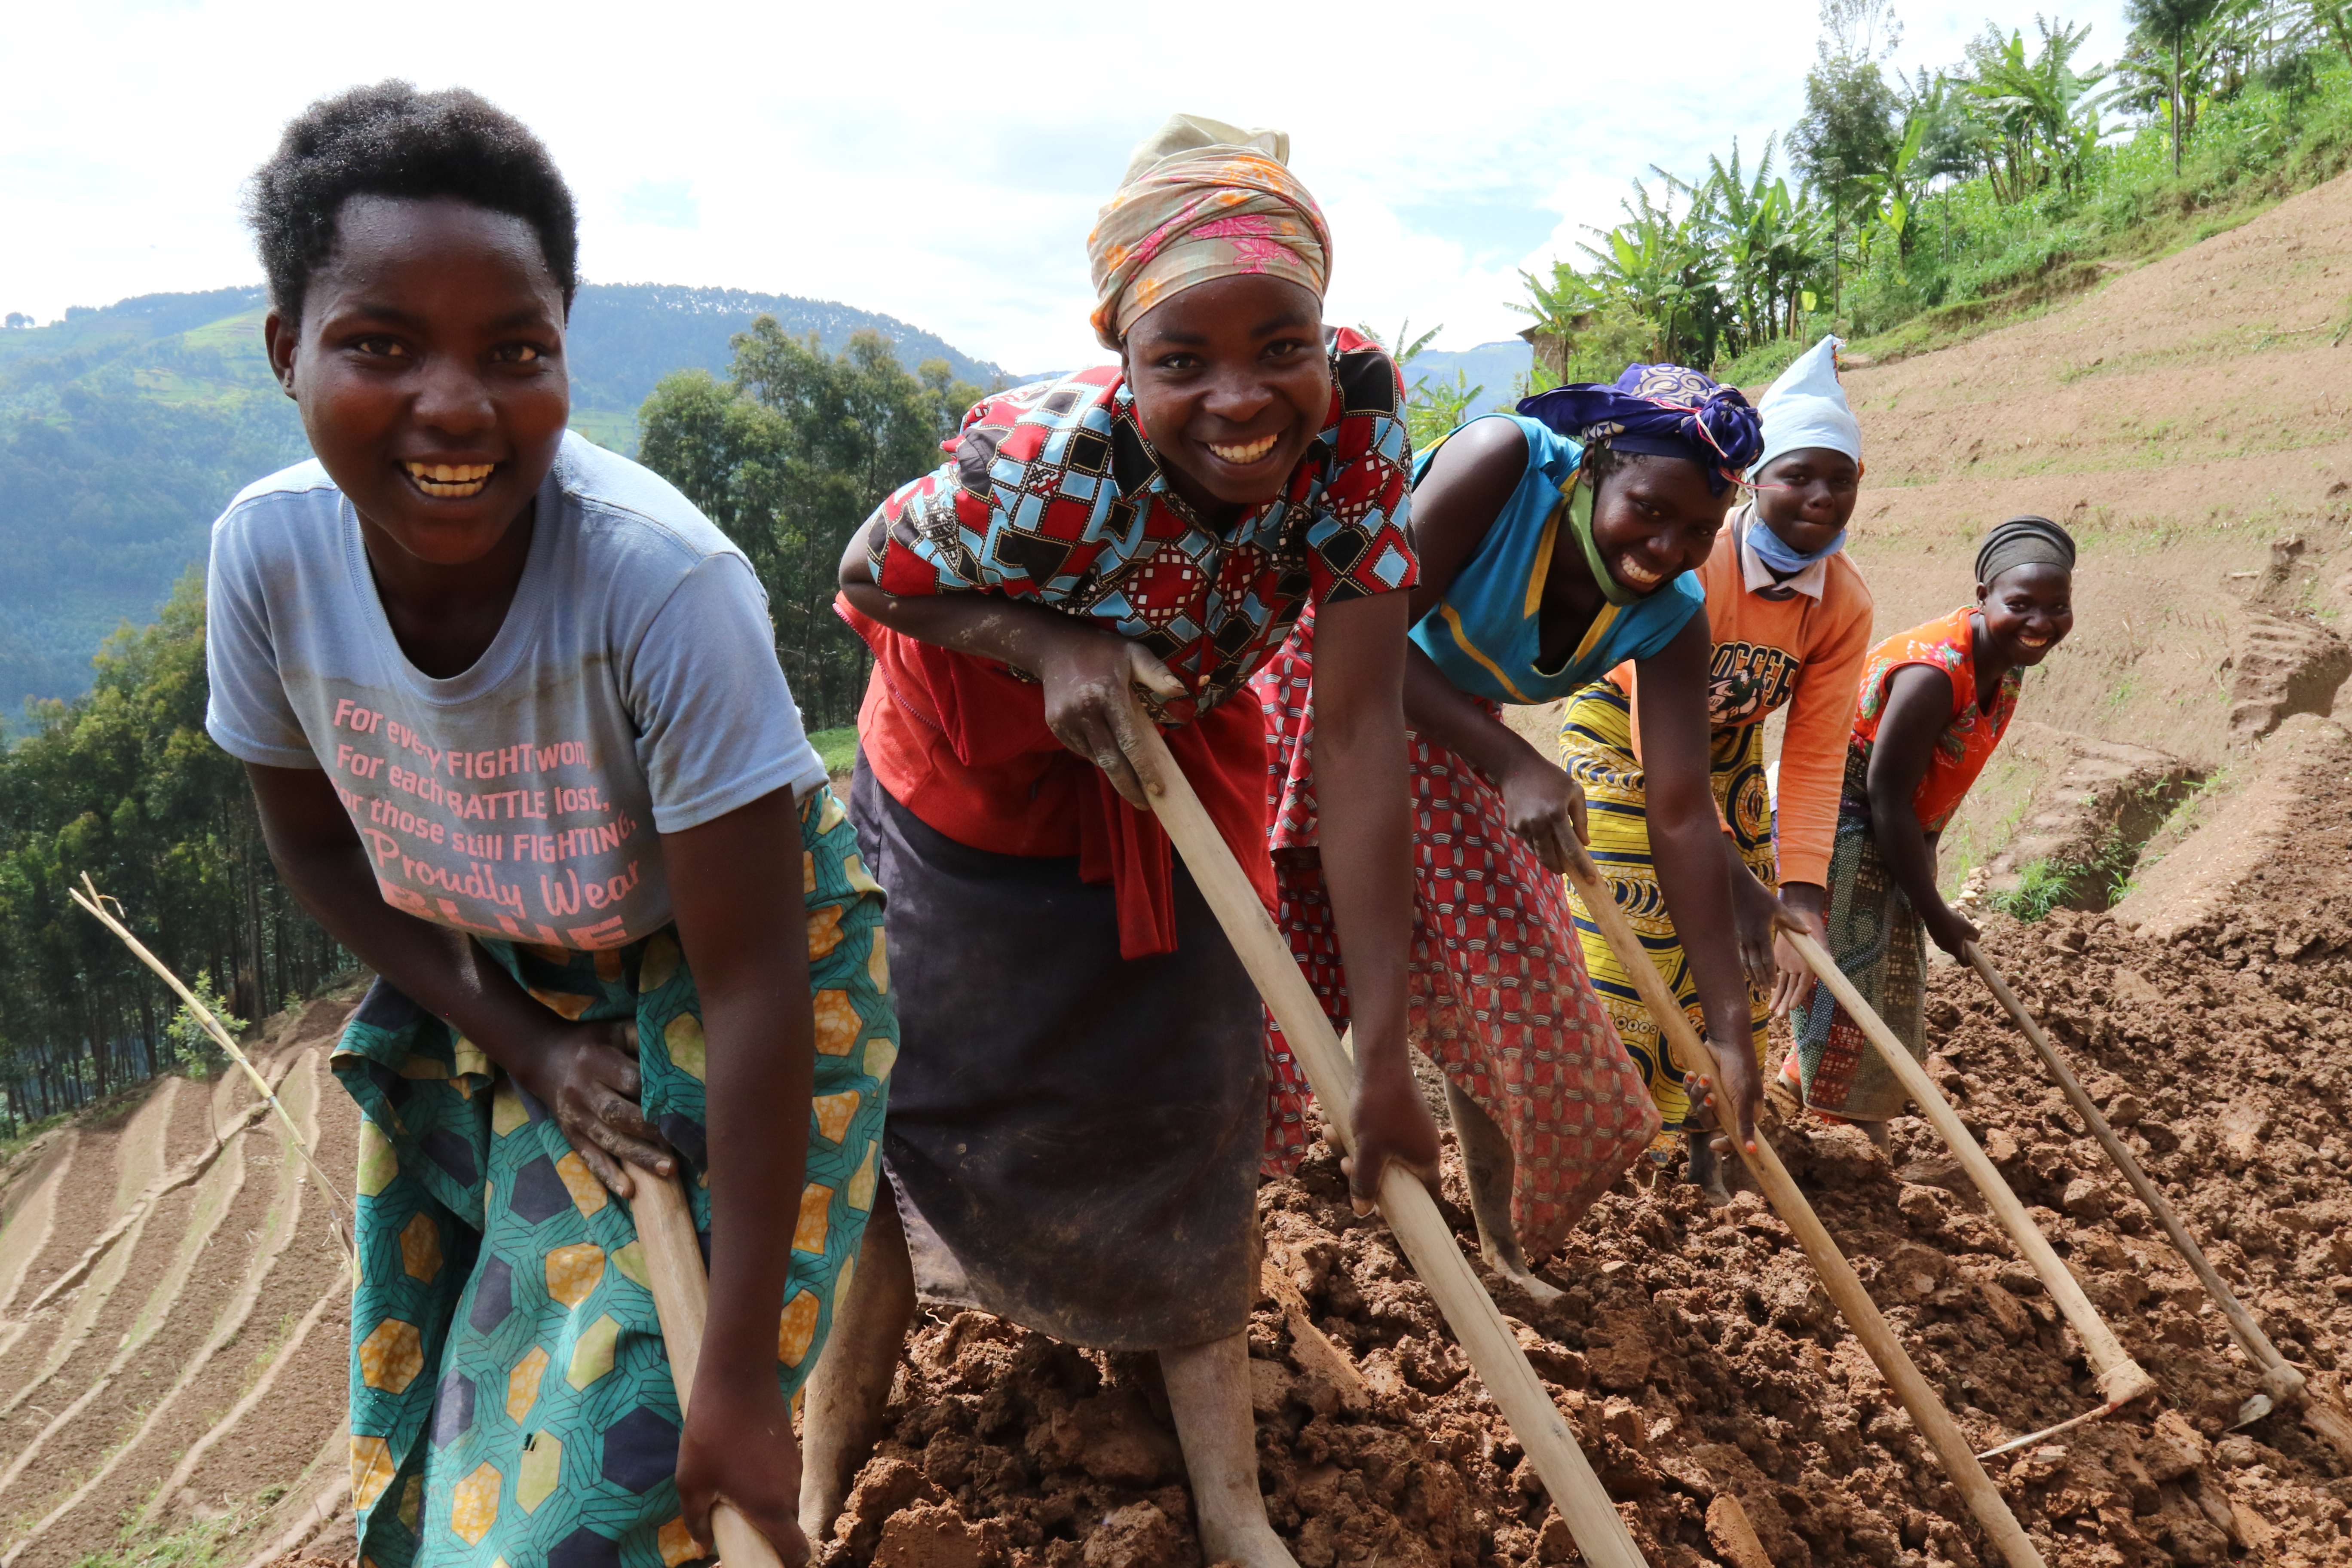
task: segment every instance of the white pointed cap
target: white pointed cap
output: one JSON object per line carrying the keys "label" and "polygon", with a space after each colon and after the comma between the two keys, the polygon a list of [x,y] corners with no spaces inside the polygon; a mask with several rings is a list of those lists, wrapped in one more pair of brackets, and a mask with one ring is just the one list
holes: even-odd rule
{"label": "white pointed cap", "polygon": [[1779,456],[1792,450],[1818,447],[1839,451],[1862,462],[1861,431],[1839,381],[1835,355],[1843,340],[1828,334],[1787,368],[1766,391],[1758,405],[1762,424],[1763,451],[1749,472],[1759,473]]}

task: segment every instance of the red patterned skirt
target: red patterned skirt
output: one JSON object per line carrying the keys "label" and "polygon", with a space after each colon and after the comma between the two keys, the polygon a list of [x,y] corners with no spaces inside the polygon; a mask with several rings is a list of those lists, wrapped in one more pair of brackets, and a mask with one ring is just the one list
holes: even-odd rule
{"label": "red patterned skirt", "polygon": [[[1505,1133],[1515,1157],[1512,1224],[1531,1259],[1550,1255],[1593,1202],[1641,1153],[1661,1124],[1640,1075],[1589,980],[1561,882],[1507,826],[1500,793],[1482,773],[1436,742],[1408,736],[1416,895],[1409,976],[1409,1035]],[[1254,680],[1266,723],[1279,924],[1335,1028],[1345,1029],[1351,1013],[1336,927],[1314,841],[1310,619]],[[1269,1020],[1270,1112],[1265,1155],[1269,1171],[1292,1167],[1306,1147],[1307,1089],[1279,1031]]]}

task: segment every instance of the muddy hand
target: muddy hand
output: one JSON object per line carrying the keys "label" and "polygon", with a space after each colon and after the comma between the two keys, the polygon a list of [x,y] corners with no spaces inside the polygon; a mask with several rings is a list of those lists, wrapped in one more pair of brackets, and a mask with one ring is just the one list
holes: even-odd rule
{"label": "muddy hand", "polygon": [[1387,1164],[1393,1161],[1413,1174],[1435,1199],[1440,1196],[1438,1132],[1409,1070],[1382,1075],[1379,1083],[1358,1082],[1351,1109],[1354,1151],[1341,1161],[1343,1173],[1348,1177],[1354,1211],[1359,1216],[1370,1214],[1378,1205],[1380,1185]]}
{"label": "muddy hand", "polygon": [[1153,654],[1127,639],[1087,629],[1061,642],[1042,662],[1039,669],[1048,728],[1067,749],[1099,766],[1124,800],[1139,810],[1150,810],[1150,795],[1159,793],[1159,781],[1141,778],[1131,760],[1136,724],[1150,721],[1140,715],[1130,688],[1139,685],[1167,700],[1187,695],[1181,682]]}
{"label": "muddy hand", "polygon": [[636,1028],[633,1022],[605,1021],[560,1026],[540,1048],[530,1071],[515,1073],[519,1085],[547,1107],[592,1173],[610,1191],[625,1197],[631,1189],[622,1161],[666,1177],[676,1169],[676,1157],[641,1112]]}

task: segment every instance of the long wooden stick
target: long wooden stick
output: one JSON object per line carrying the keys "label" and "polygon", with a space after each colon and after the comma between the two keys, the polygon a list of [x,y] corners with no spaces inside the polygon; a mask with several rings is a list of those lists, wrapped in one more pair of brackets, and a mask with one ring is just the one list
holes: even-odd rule
{"label": "long wooden stick", "polygon": [[[68,897],[102,923],[179,996],[194,1019],[251,1081],[259,1097],[275,1114],[289,1142],[337,1209],[356,1227],[355,1210],[320,1167],[295,1122],[268,1080],[207,1006],[104,905],[120,901],[100,893],[86,871],[81,877],[84,890],[68,887]],[[354,1241],[331,1212],[328,1221],[356,1279],[359,1270]]]}
{"label": "long wooden stick", "polygon": [[2305,1415],[2314,1428],[2348,1458],[2352,1458],[2352,1416],[2339,1404],[2308,1386],[2304,1373],[2290,1363],[2219,1274],[2132,1152],[2118,1137],[2028,1009],[1975,942],[1965,949],[1972,966],[2022,1031],[2045,1068],[2213,1300],[2241,1348],[2263,1374],[2263,1393],[2274,1405],[2305,1404]]}
{"label": "long wooden stick", "polygon": [[[646,1255],[651,1287],[683,1417],[687,1412],[698,1368],[708,1310],[709,1284],[691,1213],[677,1176],[658,1177],[641,1168],[625,1167],[632,1189],[631,1210]],[[782,1568],[780,1557],[766,1539],[738,1510],[722,1500],[714,1504],[709,1521],[715,1545],[724,1568]]]}
{"label": "long wooden stick", "polygon": [[[1963,1500],[2011,1568],[2042,1568],[2041,1555],[1986,1473],[1966,1437],[1911,1359],[1771,1146],[1759,1131],[1755,1152],[1744,1155],[1772,1206],[1790,1229],[1842,1315],[1936,1453]],[[1573,845],[1568,877],[1685,1069],[1696,1068],[1717,1086],[1725,1081],[1715,1055],[1693,1026],[1585,850]]]}
{"label": "long wooden stick", "polygon": [[[1418,1179],[1392,1163],[1383,1173],[1378,1198],[1388,1223],[1540,1478],[1587,1563],[1597,1568],[1643,1568],[1640,1551],[1513,1334],[1465,1260],[1450,1228]],[[1353,1147],[1346,1109],[1351,1102],[1352,1067],[1282,936],[1157,731],[1138,710],[1125,738],[1129,756],[1150,792],[1153,808],[1280,1026],[1344,1147]]]}
{"label": "long wooden stick", "polygon": [[1927,1120],[1935,1127],[2077,1335],[2106,1403],[2112,1409],[2157,1388],[2154,1379],[2125,1351],[2011,1189],[1923,1068],[1817,942],[1802,932],[1788,932],[1788,938],[1849,1016],[1871,1039]]}

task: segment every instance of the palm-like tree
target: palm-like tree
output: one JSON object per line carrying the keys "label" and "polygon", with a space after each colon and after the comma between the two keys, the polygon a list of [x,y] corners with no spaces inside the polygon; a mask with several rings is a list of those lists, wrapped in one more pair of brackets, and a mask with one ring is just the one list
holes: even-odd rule
{"label": "palm-like tree", "polygon": [[1884,168],[1864,172],[1856,181],[1870,203],[1871,213],[1896,240],[1898,257],[1908,257],[1913,242],[1908,218],[1923,174],[1918,168],[1919,155],[1928,121],[1916,111],[1907,117],[1903,137],[1890,152]]}
{"label": "palm-like tree", "polygon": [[1696,209],[1719,259],[1719,282],[1730,303],[1731,353],[1744,352],[1793,327],[1794,306],[1801,283],[1811,280],[1824,265],[1824,212],[1808,195],[1792,195],[1785,179],[1772,174],[1776,139],[1769,137],[1752,175],[1744,175],[1737,141],[1728,162],[1710,155],[1708,175],[1701,184]]}
{"label": "palm-like tree", "polygon": [[2005,200],[2017,201],[2055,175],[2071,185],[2102,132],[2100,112],[2121,94],[2121,88],[2101,86],[2112,74],[2106,66],[2079,73],[2072,63],[2092,28],[2036,17],[2041,47],[2029,58],[2020,30],[2003,39],[1994,28],[1976,51],[1978,73],[1969,90],[2000,139],[2002,165],[1992,172]]}
{"label": "palm-like tree", "polygon": [[[1692,186],[1654,168],[1666,189],[1664,201],[1654,200],[1647,187],[1636,184],[1634,195],[1620,204],[1628,220],[1607,231],[1587,226],[1601,242],[1578,247],[1595,263],[1592,279],[1603,294],[1620,297],[1641,314],[1661,324],[1660,352],[1668,358],[1686,362],[1693,349],[1704,350],[1709,359],[1721,331],[1721,296],[1705,224],[1709,202]],[[1678,218],[1673,211],[1673,197],[1677,191],[1693,196],[1692,203]]]}

